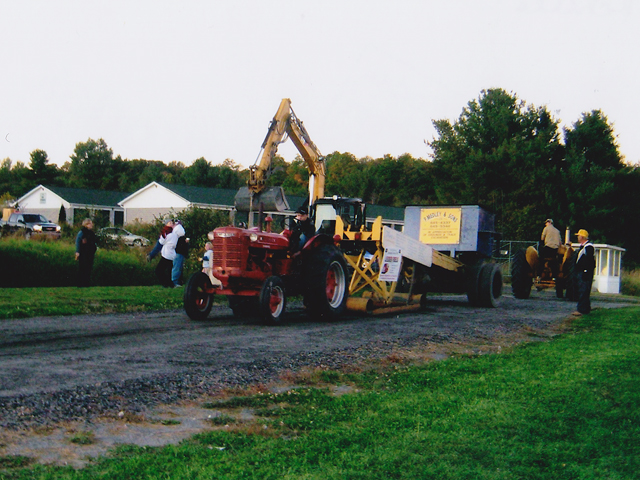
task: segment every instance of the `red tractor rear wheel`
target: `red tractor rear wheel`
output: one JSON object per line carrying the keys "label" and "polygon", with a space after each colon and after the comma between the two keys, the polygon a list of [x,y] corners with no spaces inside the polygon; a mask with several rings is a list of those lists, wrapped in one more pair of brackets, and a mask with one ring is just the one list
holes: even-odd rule
{"label": "red tractor rear wheel", "polygon": [[332,245],[322,245],[312,254],[307,263],[304,273],[306,280],[305,304],[311,316],[330,320],[338,317],[345,311],[348,296],[347,277],[347,267],[346,262],[340,250]]}

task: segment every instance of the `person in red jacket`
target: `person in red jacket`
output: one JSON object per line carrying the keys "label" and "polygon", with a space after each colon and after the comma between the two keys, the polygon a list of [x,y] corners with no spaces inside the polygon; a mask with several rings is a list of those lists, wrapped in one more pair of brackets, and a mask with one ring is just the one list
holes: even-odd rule
{"label": "person in red jacket", "polygon": [[147,261],[150,262],[153,258],[159,254],[162,248],[162,244],[160,239],[166,239],[166,236],[172,232],[174,224],[172,220],[168,220],[163,227],[160,233],[160,235],[154,247],[151,251],[147,256]]}

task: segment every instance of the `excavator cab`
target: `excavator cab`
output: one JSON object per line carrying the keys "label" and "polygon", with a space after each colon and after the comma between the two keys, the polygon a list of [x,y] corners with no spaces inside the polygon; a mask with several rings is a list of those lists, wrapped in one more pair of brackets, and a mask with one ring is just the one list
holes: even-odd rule
{"label": "excavator cab", "polygon": [[336,219],[339,217],[343,224],[345,230],[356,231],[361,229],[366,224],[366,205],[358,198],[345,198],[334,196],[335,197],[319,198],[313,206],[312,218],[314,218],[316,229],[319,233],[324,233],[333,236],[336,231]]}

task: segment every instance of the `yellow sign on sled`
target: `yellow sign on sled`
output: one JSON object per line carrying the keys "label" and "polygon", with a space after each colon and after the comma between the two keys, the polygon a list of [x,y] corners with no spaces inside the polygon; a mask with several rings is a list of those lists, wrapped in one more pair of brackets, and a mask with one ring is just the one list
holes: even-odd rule
{"label": "yellow sign on sled", "polygon": [[442,245],[458,244],[460,242],[461,220],[461,208],[428,207],[421,209],[420,222],[420,241],[425,244]]}

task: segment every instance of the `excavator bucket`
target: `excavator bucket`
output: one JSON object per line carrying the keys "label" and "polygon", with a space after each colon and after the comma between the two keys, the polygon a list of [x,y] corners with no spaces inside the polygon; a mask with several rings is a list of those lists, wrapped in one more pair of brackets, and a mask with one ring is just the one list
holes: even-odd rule
{"label": "excavator bucket", "polygon": [[246,186],[240,188],[235,197],[234,202],[237,211],[241,212],[258,211],[262,202],[263,205],[262,210],[266,212],[271,211],[282,212],[290,209],[282,187],[268,187],[258,194],[253,194]]}

